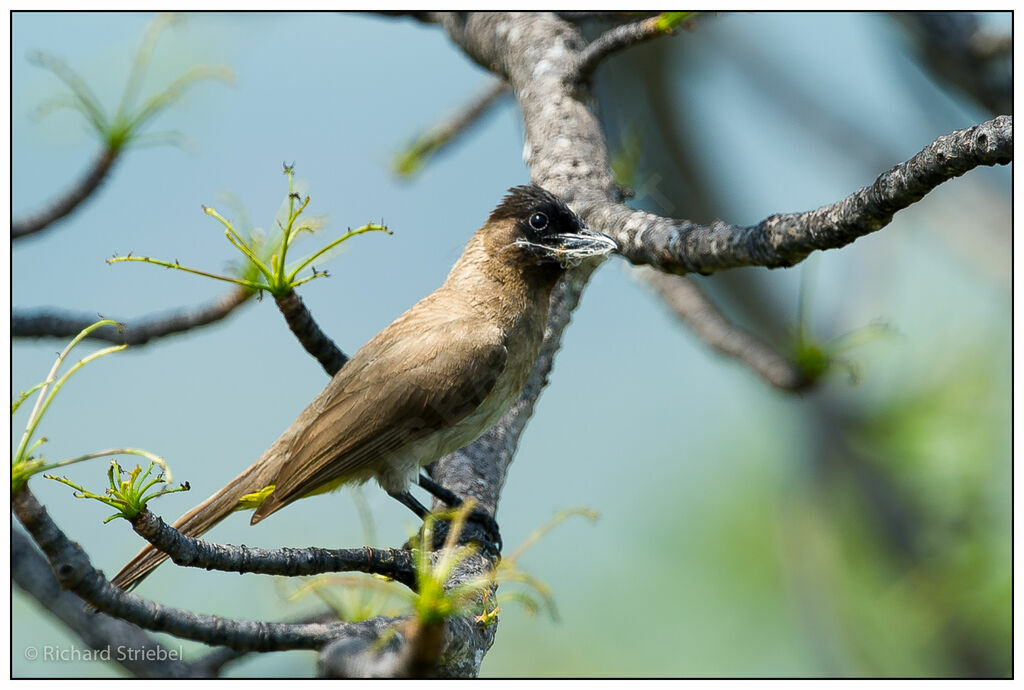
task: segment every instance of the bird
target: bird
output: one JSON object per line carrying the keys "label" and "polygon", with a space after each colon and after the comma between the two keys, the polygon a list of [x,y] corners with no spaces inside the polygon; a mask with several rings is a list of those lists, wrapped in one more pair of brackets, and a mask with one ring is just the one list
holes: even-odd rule
{"label": "bird", "polygon": [[[475,440],[496,423],[518,397],[534,365],[542,343],[552,289],[570,267],[618,249],[614,240],[589,228],[559,197],[536,185],[513,187],[470,239],[441,286],[414,305],[360,348],[264,454],[231,482],[177,520],[173,526],[186,536],[200,536],[237,509],[253,509],[252,526],[301,498],[374,479],[387,492],[422,517],[428,512],[410,493],[410,486],[417,482],[449,504],[455,495],[419,474],[420,469]],[[149,544],[111,580],[118,587],[132,589],[168,556]]]}

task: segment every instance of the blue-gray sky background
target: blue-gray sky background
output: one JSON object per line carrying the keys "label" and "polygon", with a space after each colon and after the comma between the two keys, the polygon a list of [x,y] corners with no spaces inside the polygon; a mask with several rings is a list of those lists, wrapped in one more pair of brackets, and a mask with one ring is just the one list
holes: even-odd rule
{"label": "blue-gray sky background", "polygon": [[[612,259],[589,285],[511,471],[498,513],[506,546],[514,546],[560,509],[584,505],[602,513],[595,525],[571,519],[537,545],[520,565],[551,586],[561,620],[527,616],[508,603],[482,675],[911,675],[934,671],[926,640],[941,625],[896,614],[908,580],[798,572],[792,562],[825,562],[857,571],[857,562],[821,556],[837,549],[807,498],[806,399],[775,392],[741,366],[711,353],[663,308],[620,259]],[[201,83],[150,127],[183,131],[195,144],[189,151],[168,147],[128,150],[98,194],[68,220],[12,247],[12,301],[15,308],[50,306],[124,319],[210,300],[226,289],[222,284],[144,264],[106,265],[106,257],[131,251],[219,271],[237,256],[201,203],[238,218],[225,194],[236,197],[256,226],[269,227],[286,193],[281,163],[294,161],[313,213],[331,217],[323,237],[381,218],[395,233],[356,237],[301,294],[324,330],[350,353],[441,282],[464,244],[509,186],[528,182],[518,108],[509,98],[411,182],[393,175],[392,158],[414,135],[444,118],[488,84],[491,77],[452,45],[441,29],[409,20],[350,14],[189,14],[160,40],[142,93],[150,94],[196,63],[226,64],[237,74],[233,84]],[[862,369],[858,386],[839,374],[825,382],[829,394],[878,405],[972,363],[979,393],[968,407],[980,413],[983,453],[918,468],[923,495],[982,472],[994,538],[1005,539],[1005,554],[980,576],[989,587],[1009,586],[1010,368],[1010,167],[976,171],[945,185],[880,232],[790,270],[766,272],[780,308],[794,320],[801,275],[812,281],[812,323],[824,339],[880,319],[899,333],[849,353]],[[904,34],[887,17],[871,14],[731,14],[702,20],[667,53],[693,116],[690,142],[741,223],[830,203],[871,182],[877,173],[849,150],[827,145],[756,89],[723,46],[742,41],[894,154],[887,166],[908,158],[940,134],[989,119],[982,110],[933,82],[909,57]],[[104,358],[77,374],[45,419],[46,456],[53,460],[113,446],[136,446],[161,454],[194,489],[154,503],[155,511],[172,519],[231,479],[267,447],[326,382],[322,370],[297,344],[270,300],[246,305],[221,324]],[[15,13],[12,20],[12,204],[14,217],[37,208],[76,179],[99,149],[80,118],[66,110],[35,122],[29,114],[62,85],[25,58],[36,49],[64,58],[109,104],[115,103],[151,13]],[[285,602],[272,578],[211,573],[164,565],[137,592],[169,604],[227,616],[285,619],[314,606]],[[364,541],[354,504],[345,491],[301,502],[254,529],[239,515],[208,534],[215,541],[267,546],[356,546]],[[99,568],[112,575],[141,543],[124,522],[100,525],[107,512],[97,504],[72,499],[68,488],[35,477],[31,488]],[[111,675],[120,671],[97,664],[26,662],[24,647],[76,642],[15,589],[12,651],[14,676]],[[14,342],[11,396],[44,378],[62,342]],[[366,486],[380,546],[398,546],[414,527],[413,517],[374,485]],[[867,623],[809,614],[800,600],[809,576],[826,600],[878,602]],[[259,655],[231,668],[230,675],[312,675],[313,653]],[[105,466],[101,461],[68,469],[72,479],[100,489]],[[884,659],[863,653],[864,640],[880,637],[907,644]],[[628,106],[604,101],[608,122],[629,123]],[[935,458],[956,446],[938,439]],[[1005,15],[990,18],[996,28],[1009,26]]]}

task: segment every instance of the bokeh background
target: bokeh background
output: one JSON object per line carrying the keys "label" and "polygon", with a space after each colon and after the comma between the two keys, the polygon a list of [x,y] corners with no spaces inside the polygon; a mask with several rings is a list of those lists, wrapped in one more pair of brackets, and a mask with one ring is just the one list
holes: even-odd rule
{"label": "bokeh background", "polygon": [[[1011,674],[1011,446],[1010,175],[1009,167],[977,170],[944,185],[880,232],[786,270],[746,269],[699,280],[729,314],[783,349],[792,345],[801,293],[807,330],[821,343],[869,324],[885,323],[889,333],[841,354],[857,373],[840,363],[815,391],[798,396],[775,391],[742,366],[712,353],[679,323],[621,259],[607,262],[588,287],[511,471],[498,516],[510,548],[561,509],[583,505],[601,513],[598,521],[568,520],[522,557],[520,566],[550,586],[559,619],[507,604],[483,676],[1003,676]],[[509,186],[527,182],[518,109],[508,96],[456,144],[406,180],[394,174],[394,159],[415,136],[485,89],[491,77],[455,49],[441,29],[406,19],[350,14],[209,14],[186,15],[158,43],[142,94],[154,93],[194,64],[227,64],[237,75],[234,84],[202,83],[153,123],[152,130],[181,130],[191,145],[129,150],[98,194],[68,221],[12,246],[13,308],[50,307],[126,319],[212,300],[223,285],[143,264],[105,265],[108,256],[133,251],[218,271],[237,257],[201,204],[269,228],[287,190],[280,163],[294,161],[313,213],[330,216],[324,237],[382,217],[395,234],[358,236],[301,295],[325,330],[349,353],[441,282],[466,240]],[[597,91],[612,150],[630,163],[637,205],[684,218],[753,223],[774,212],[806,210],[844,197],[944,133],[989,119],[990,112],[931,75],[903,26],[887,14],[741,14],[702,17],[693,28],[617,56],[598,70]],[[140,446],[165,457],[194,490],[154,503],[157,512],[171,519],[225,483],[269,445],[326,382],[320,367],[299,348],[270,300],[248,304],[217,325],[101,359],[76,375],[45,419],[46,456],[53,460],[116,445]],[[79,116],[69,111],[31,118],[37,105],[64,87],[25,58],[32,49],[55,54],[77,70],[107,104],[116,104],[150,13],[15,13],[12,18],[12,205],[15,218],[42,205],[76,180],[100,147]],[[164,565],[138,592],[168,604],[229,616],[280,620],[319,609],[316,599],[288,600],[275,578],[211,573]],[[215,541],[268,546],[356,546],[366,542],[355,499],[343,492],[303,502],[253,529],[239,516],[209,533]],[[110,575],[138,550],[141,541],[123,521],[103,526],[104,507],[72,498],[69,488],[35,477],[30,485],[63,528]],[[28,662],[25,648],[78,642],[17,589],[13,589],[12,651],[14,676],[111,676],[122,671],[99,663]],[[363,489],[380,546],[397,546],[416,527],[410,514],[372,485]],[[61,342],[14,341],[11,396],[44,378]],[[228,669],[232,676],[311,676],[313,652],[251,655]],[[101,488],[105,462],[68,468],[74,481]],[[991,31],[1010,33],[1010,16],[982,16]],[[23,425],[28,406],[13,421],[12,444]],[[205,649],[185,642],[186,656]]]}

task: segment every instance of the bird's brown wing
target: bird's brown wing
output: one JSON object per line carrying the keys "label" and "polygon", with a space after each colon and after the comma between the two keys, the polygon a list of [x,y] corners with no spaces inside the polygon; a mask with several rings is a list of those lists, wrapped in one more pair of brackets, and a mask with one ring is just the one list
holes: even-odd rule
{"label": "bird's brown wing", "polygon": [[[295,438],[276,483],[274,491],[252,517],[254,522],[325,485],[371,467],[375,460],[431,433],[455,424],[475,410],[489,395],[506,364],[507,352],[497,329],[480,328],[479,322],[461,323],[470,319],[461,319],[406,335],[377,348],[373,341],[348,364],[331,384],[339,388],[319,415]],[[353,373],[348,378],[342,374],[349,366]]]}

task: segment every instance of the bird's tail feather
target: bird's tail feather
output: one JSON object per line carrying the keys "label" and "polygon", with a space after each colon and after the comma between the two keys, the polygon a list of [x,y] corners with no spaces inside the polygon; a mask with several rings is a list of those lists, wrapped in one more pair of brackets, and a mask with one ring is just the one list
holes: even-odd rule
{"label": "bird's tail feather", "polygon": [[[273,453],[276,449],[277,443],[266,454],[223,488],[181,517],[172,526],[186,536],[199,537],[238,508],[242,497],[259,491],[274,482],[277,475],[279,463],[272,460],[283,457],[283,453]],[[112,584],[127,590],[133,588],[165,560],[168,556],[151,545],[147,545],[111,580]]]}

